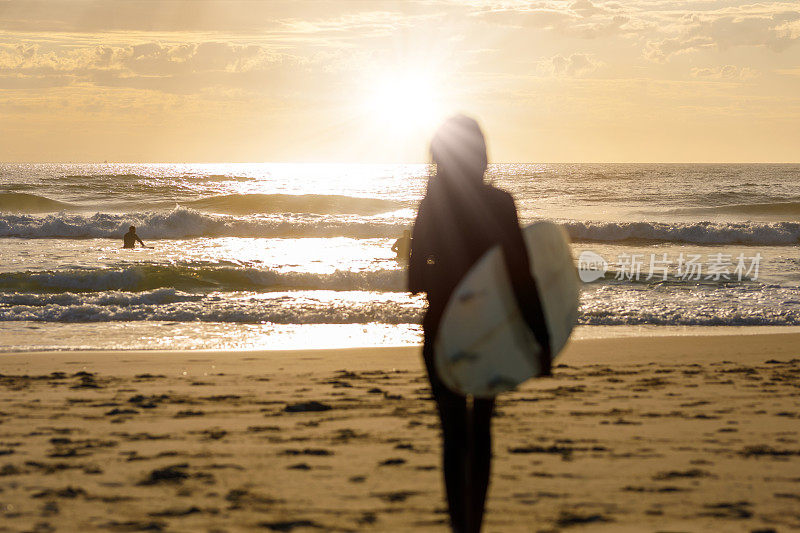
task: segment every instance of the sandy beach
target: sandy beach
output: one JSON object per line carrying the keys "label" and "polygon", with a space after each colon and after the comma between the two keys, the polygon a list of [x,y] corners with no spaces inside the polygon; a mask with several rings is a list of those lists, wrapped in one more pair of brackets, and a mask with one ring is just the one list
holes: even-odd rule
{"label": "sandy beach", "polygon": [[[447,531],[440,467],[438,425],[417,347],[336,350],[239,352],[71,352],[3,354],[0,358],[0,517],[0,531]],[[500,399],[494,429],[494,464],[485,531],[788,531],[800,527],[800,334],[729,335],[574,340],[559,360],[553,378],[534,381]]]}

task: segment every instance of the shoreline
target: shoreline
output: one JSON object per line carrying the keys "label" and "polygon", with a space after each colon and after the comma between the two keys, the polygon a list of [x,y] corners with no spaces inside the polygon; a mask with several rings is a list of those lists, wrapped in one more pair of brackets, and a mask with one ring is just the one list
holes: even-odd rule
{"label": "shoreline", "polygon": [[[778,355],[800,354],[800,329],[789,327],[793,331],[749,332],[732,333],[635,335],[614,337],[597,337],[571,338],[553,364],[611,364],[617,362],[647,362],[673,356],[675,350],[681,351],[674,360],[681,361],[690,360],[699,349],[705,351],[704,360],[709,361],[727,360],[744,362],[769,340],[771,350]],[[280,361],[292,365],[294,361],[319,360],[324,368],[329,368],[327,361],[346,354],[349,362],[366,366],[390,356],[406,358],[412,355],[421,357],[421,344],[395,346],[279,349],[252,349],[232,350],[220,349],[200,350],[131,349],[45,350],[0,352],[0,368],[16,364],[35,364],[32,368],[43,371],[39,365],[44,361],[23,361],[27,358],[47,358],[53,364],[77,365],[90,363],[117,370],[141,363],[158,364],[172,364],[163,359],[166,354],[183,363],[205,363],[210,362],[237,367],[246,366],[246,362]],[[725,348],[735,341],[736,349],[728,352]],[[400,366],[409,370],[408,362]],[[592,354],[597,354],[598,358],[593,360]]]}
{"label": "shoreline", "polygon": [[[316,340],[309,344],[308,336],[322,338],[331,333],[330,329],[317,331],[311,330],[304,336],[295,331],[292,336],[264,333],[260,338],[269,338],[277,347],[253,348],[251,342],[247,348],[226,346],[216,347],[183,347],[176,349],[164,349],[165,342],[159,341],[158,345],[132,348],[125,345],[125,341],[120,345],[106,348],[77,346],[39,347],[26,348],[21,346],[35,330],[23,333],[3,331],[3,325],[14,324],[14,322],[0,322],[0,334],[5,335],[10,346],[0,346],[0,358],[17,354],[94,353],[129,353],[148,352],[171,353],[222,353],[299,352],[326,350],[374,350],[422,347],[420,343],[349,344],[341,336],[328,340],[333,344],[332,348],[320,348],[321,342]],[[570,342],[605,339],[695,337],[773,335],[800,333],[800,326],[776,325],[730,326],[678,326],[630,325],[578,325],[572,332]],[[110,323],[113,327],[109,333],[118,343],[121,331],[133,340],[140,334],[153,333],[146,329],[140,333],[138,327],[152,328],[163,324],[159,322],[136,322],[134,328],[119,329],[120,323]],[[83,338],[78,330],[65,337],[70,342],[79,342],[73,339]],[[95,326],[95,323],[58,324],[59,327],[84,326]],[[218,334],[226,339],[236,335],[237,331]],[[36,335],[52,336],[54,332],[45,330]]]}

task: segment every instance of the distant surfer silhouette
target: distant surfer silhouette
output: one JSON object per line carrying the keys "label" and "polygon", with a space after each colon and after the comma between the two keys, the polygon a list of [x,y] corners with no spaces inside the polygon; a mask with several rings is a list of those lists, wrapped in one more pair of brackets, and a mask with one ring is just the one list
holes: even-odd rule
{"label": "distant surfer silhouette", "polygon": [[429,306],[423,320],[424,339],[423,356],[442,425],[444,475],[452,529],[459,533],[480,532],[490,474],[491,446],[491,420],[495,400],[467,397],[448,390],[435,371],[433,346],[441,318],[451,294],[459,282],[479,258],[496,244],[502,247],[509,277],[522,313],[543,349],[541,363],[545,375],[550,373],[550,341],[535,282],[530,273],[530,266],[513,198],[506,192],[484,183],[483,177],[487,167],[487,156],[484,136],[477,121],[460,114],[445,121],[431,140],[431,154],[437,173],[429,179],[425,196],[420,204],[412,236],[409,269],[409,287],[412,293],[426,292]]}
{"label": "distant surfer silhouette", "polygon": [[142,241],[136,233],[136,229],[135,226],[130,226],[128,231],[123,237],[123,248],[135,248],[135,243],[139,242],[141,246],[147,248],[147,247]]}
{"label": "distant surfer silhouette", "polygon": [[391,249],[394,253],[395,251],[398,260],[405,261],[409,258],[411,250],[411,232],[408,230],[404,230],[402,236],[396,240]]}

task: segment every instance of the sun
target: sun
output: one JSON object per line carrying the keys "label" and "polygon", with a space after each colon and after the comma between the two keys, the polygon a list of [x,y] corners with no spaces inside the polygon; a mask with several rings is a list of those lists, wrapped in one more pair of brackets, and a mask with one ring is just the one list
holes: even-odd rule
{"label": "sun", "polygon": [[370,83],[370,89],[364,101],[365,112],[373,123],[382,129],[388,129],[400,136],[414,135],[427,136],[444,117],[444,106],[435,76],[421,71],[398,71],[384,73]]}

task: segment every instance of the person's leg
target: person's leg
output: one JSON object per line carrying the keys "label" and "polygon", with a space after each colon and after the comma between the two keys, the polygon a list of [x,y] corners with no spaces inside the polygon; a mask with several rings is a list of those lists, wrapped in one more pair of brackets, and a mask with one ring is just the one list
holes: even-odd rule
{"label": "person's leg", "polygon": [[433,396],[436,401],[441,423],[443,438],[443,467],[450,518],[453,531],[459,533],[465,533],[467,529],[468,511],[465,487],[466,483],[465,474],[465,444],[467,436],[466,423],[466,398],[451,391],[443,384],[436,373],[433,363],[432,348],[426,344],[423,349],[426,366]]}
{"label": "person's leg", "polygon": [[471,467],[472,478],[469,483],[470,489],[469,499],[471,512],[470,521],[470,533],[476,533],[480,531],[490,476],[491,454],[491,419],[493,412],[495,399],[474,399],[472,406],[472,427],[473,461]]}

